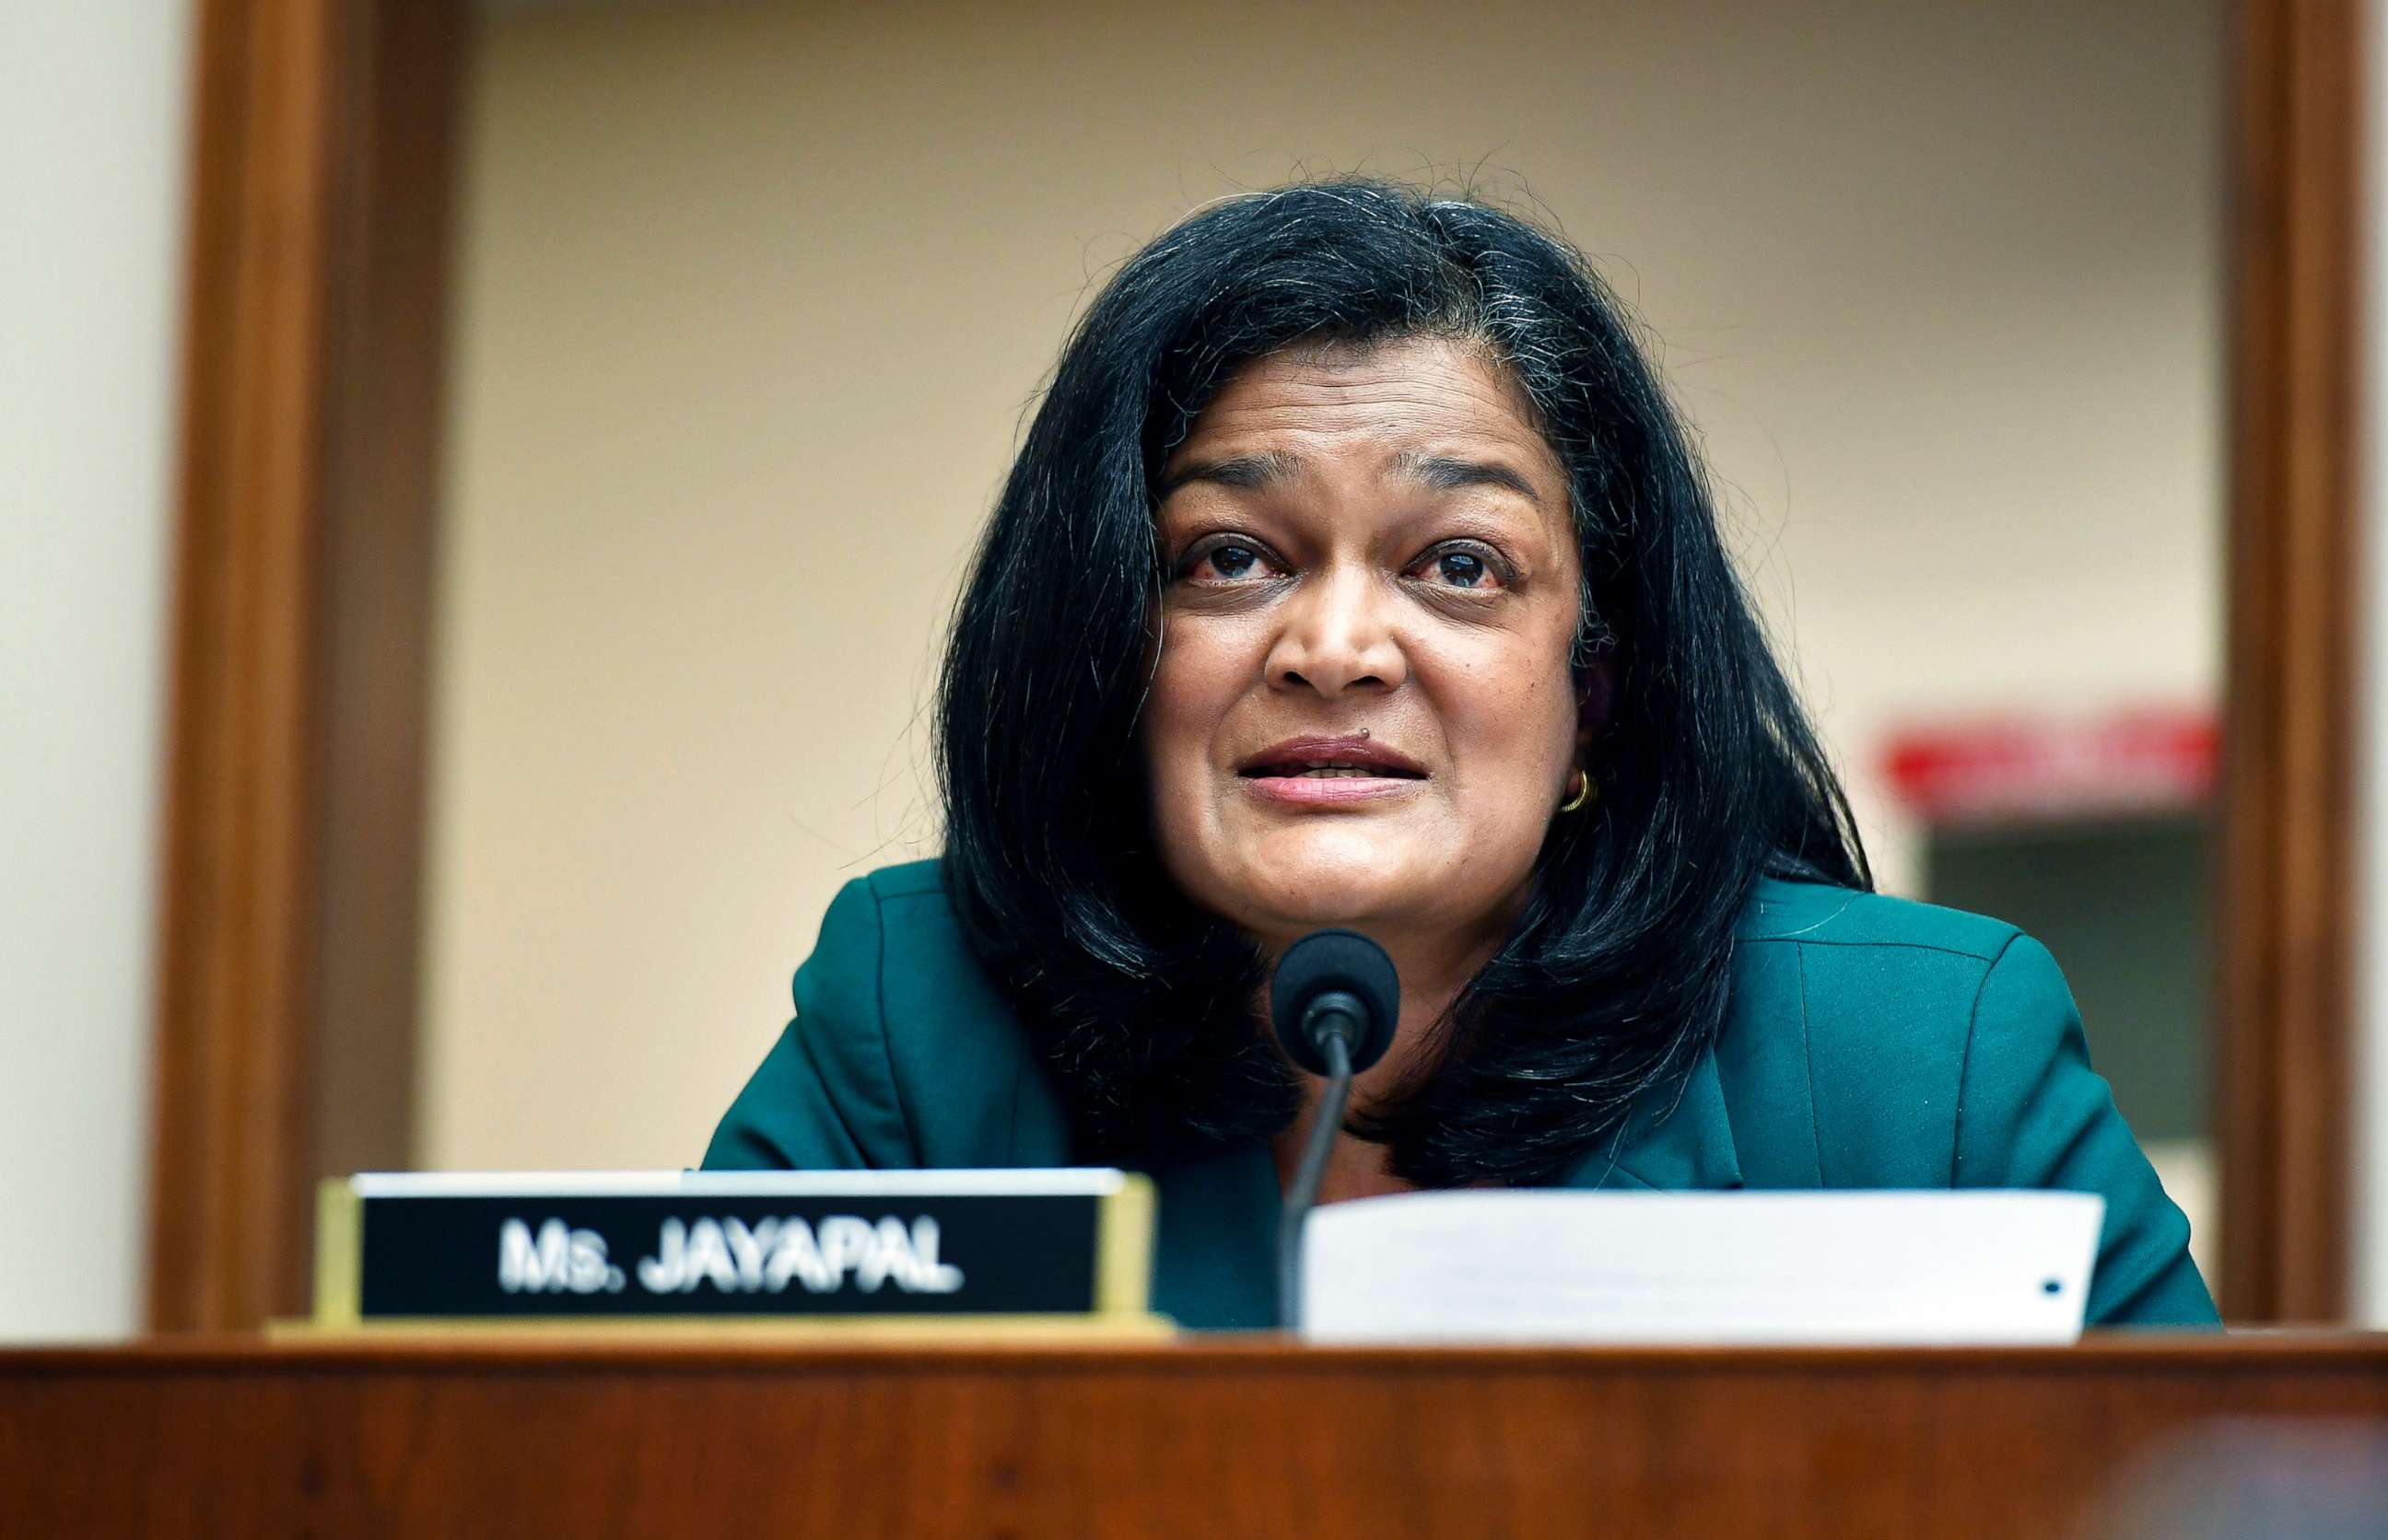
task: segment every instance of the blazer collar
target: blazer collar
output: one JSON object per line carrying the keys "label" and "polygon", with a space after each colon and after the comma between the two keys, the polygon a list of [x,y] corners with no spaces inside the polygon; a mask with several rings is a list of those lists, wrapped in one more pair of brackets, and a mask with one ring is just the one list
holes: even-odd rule
{"label": "blazer collar", "polygon": [[1713,1051],[1704,1051],[1691,1070],[1679,1099],[1670,1107],[1663,1101],[1648,1099],[1629,1122],[1613,1160],[1606,1152],[1589,1156],[1569,1175],[1566,1186],[1581,1188],[1643,1188],[1666,1191],[1740,1188],[1743,1182]]}

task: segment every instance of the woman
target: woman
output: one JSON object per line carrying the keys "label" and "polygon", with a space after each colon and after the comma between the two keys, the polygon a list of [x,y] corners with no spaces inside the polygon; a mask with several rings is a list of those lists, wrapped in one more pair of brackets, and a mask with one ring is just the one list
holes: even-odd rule
{"label": "woman", "polygon": [[1361,1080],[1321,1197],[1474,1184],[1686,1188],[2060,1187],[2101,1192],[2109,1206],[2089,1312],[2093,1322],[2211,1323],[2215,1315],[2171,1205],[2087,1060],[2072,1001],[2048,953],[2002,923],[1876,896],[1842,791],[1735,579],[1695,453],[1617,301],[1570,248],[1505,212],[1371,182],[1298,186],[1213,206],[1153,242],[1107,284],[1065,351],[1001,496],[954,621],[938,712],[946,855],[848,884],[794,983],[797,1016],[724,1119],[706,1159],[715,1168],[1125,1165],[1151,1172],[1161,1194],[1154,1306],[1191,1327],[1270,1325],[1274,1225],[1318,1087],[1283,1059],[1260,1013],[1272,957],[1313,928],[1347,925],[1382,943],[1402,975],[1395,1045]]}

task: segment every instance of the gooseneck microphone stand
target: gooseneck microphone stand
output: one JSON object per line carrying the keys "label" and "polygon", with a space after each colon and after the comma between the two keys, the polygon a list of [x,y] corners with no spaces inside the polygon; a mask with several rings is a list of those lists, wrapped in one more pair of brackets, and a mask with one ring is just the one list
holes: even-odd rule
{"label": "gooseneck microphone stand", "polygon": [[1320,930],[1300,939],[1282,955],[1271,985],[1272,1023],[1289,1057],[1299,1067],[1326,1079],[1314,1122],[1283,1206],[1277,1244],[1278,1319],[1284,1330],[1298,1330],[1302,1323],[1302,1246],[1305,1222],[1314,1205],[1346,1111],[1353,1075],[1378,1062],[1390,1043],[1398,1016],[1399,983],[1393,966],[1382,949],[1364,936],[1346,930]]}
{"label": "gooseneck microphone stand", "polygon": [[1348,1042],[1339,1034],[1328,1037],[1323,1047],[1327,1065],[1327,1084],[1291,1186],[1286,1195],[1277,1241],[1278,1319],[1287,1331],[1298,1330],[1301,1324],[1302,1241],[1306,1218],[1315,1203],[1336,1137],[1340,1133],[1349,1097],[1353,1071]]}

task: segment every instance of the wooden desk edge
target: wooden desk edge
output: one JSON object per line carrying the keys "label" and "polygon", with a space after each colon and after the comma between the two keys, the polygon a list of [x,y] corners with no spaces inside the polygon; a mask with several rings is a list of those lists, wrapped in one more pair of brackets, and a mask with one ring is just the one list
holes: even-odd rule
{"label": "wooden desk edge", "polygon": [[2388,1332],[2269,1332],[2228,1334],[2132,1332],[2094,1334],[2077,1346],[1884,1347],[1607,1345],[1305,1346],[1273,1333],[1210,1333],[1161,1342],[1076,1341],[1056,1338],[929,1343],[776,1335],[767,1328],[726,1324],[706,1333],[644,1334],[629,1328],[510,1337],[486,1332],[451,1338],[433,1334],[304,1338],[268,1343],[260,1336],[168,1336],[124,1343],[0,1346],[0,1381],[72,1376],[306,1372],[380,1368],[400,1372],[571,1370],[896,1373],[983,1369],[1022,1373],[1258,1371],[1272,1374],[1353,1371],[1627,1374],[1878,1373],[1913,1368],[1959,1372],[2108,1373],[2118,1370],[2258,1373],[2287,1368],[2388,1374]]}

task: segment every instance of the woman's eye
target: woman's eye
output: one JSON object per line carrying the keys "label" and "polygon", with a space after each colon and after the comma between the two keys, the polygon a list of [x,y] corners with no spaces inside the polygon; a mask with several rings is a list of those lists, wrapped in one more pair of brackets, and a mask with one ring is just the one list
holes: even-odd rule
{"label": "woman's eye", "polygon": [[1196,581],[1231,581],[1268,574],[1271,569],[1268,559],[1257,546],[1234,542],[1223,542],[1197,550],[1188,558],[1183,574]]}
{"label": "woman's eye", "polygon": [[1492,590],[1502,586],[1499,574],[1482,554],[1465,549],[1446,549],[1430,553],[1411,570],[1413,575],[1441,586],[1467,589]]}

